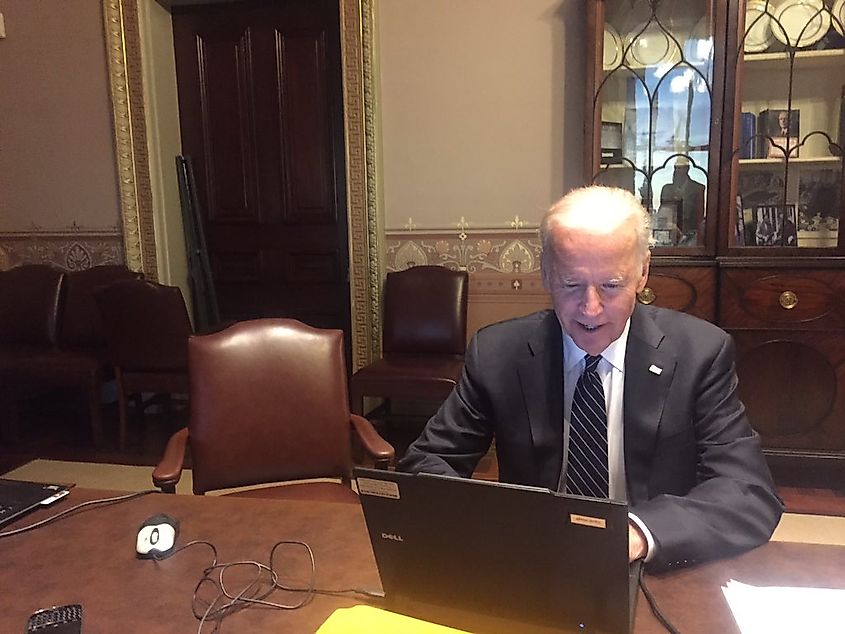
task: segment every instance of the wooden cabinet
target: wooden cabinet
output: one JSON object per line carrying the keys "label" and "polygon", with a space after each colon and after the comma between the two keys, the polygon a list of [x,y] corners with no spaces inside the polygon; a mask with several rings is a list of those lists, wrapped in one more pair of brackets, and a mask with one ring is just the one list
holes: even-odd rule
{"label": "wooden cabinet", "polygon": [[833,473],[845,487],[845,241],[838,228],[845,206],[845,0],[589,0],[587,97],[585,181],[621,186],[635,192],[652,215],[653,265],[648,287],[639,300],[689,312],[719,324],[735,338],[741,394],[779,480],[829,483]]}

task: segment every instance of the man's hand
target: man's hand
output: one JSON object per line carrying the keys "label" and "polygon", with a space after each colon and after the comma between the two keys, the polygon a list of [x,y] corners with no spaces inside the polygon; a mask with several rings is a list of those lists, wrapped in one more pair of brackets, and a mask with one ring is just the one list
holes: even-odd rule
{"label": "man's hand", "polygon": [[647,552],[647,541],[638,526],[633,522],[629,520],[629,563],[646,556]]}

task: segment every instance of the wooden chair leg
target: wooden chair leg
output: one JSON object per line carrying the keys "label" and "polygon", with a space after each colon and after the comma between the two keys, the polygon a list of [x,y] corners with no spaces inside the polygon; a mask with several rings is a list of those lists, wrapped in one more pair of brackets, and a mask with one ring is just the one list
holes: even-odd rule
{"label": "wooden chair leg", "polygon": [[116,374],[118,393],[119,421],[119,447],[120,451],[125,451],[127,446],[128,436],[128,396],[126,393],[123,382],[121,369],[118,367],[116,370]]}
{"label": "wooden chair leg", "polygon": [[103,445],[103,424],[100,399],[101,399],[101,386],[99,381],[94,381],[89,388],[88,396],[90,417],[92,432],[92,436],[94,447],[100,449]]}
{"label": "wooden chair leg", "polygon": [[126,449],[128,441],[128,405],[127,396],[122,392],[118,395],[119,413],[119,448],[122,452]]}

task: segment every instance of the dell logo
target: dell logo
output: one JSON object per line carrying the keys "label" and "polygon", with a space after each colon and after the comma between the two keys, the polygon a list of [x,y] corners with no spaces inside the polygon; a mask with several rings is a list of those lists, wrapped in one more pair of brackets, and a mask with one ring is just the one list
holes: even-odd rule
{"label": "dell logo", "polygon": [[402,542],[404,541],[401,535],[394,534],[390,533],[386,533],[382,532],[381,535],[382,539],[390,540],[398,542]]}

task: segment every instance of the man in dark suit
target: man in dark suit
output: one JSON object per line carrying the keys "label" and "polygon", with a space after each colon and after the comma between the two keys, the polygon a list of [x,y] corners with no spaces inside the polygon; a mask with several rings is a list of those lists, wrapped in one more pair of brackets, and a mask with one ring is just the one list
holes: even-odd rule
{"label": "man in dark suit", "polygon": [[569,491],[578,449],[571,444],[575,391],[589,355],[601,357],[597,366],[606,402],[605,488],[611,498],[629,501],[629,559],[645,558],[651,568],[668,568],[739,553],[769,540],[783,510],[761,451],[758,436],[750,427],[738,396],[732,339],[716,326],[686,314],[637,304],[636,296],[646,285],[649,266],[649,216],[629,191],[591,186],[570,192],[547,213],[541,225],[543,282],[553,299],[554,311],[545,311],[482,328],[469,343],[461,380],[398,465],[401,470],[469,477],[495,437],[500,481]]}

